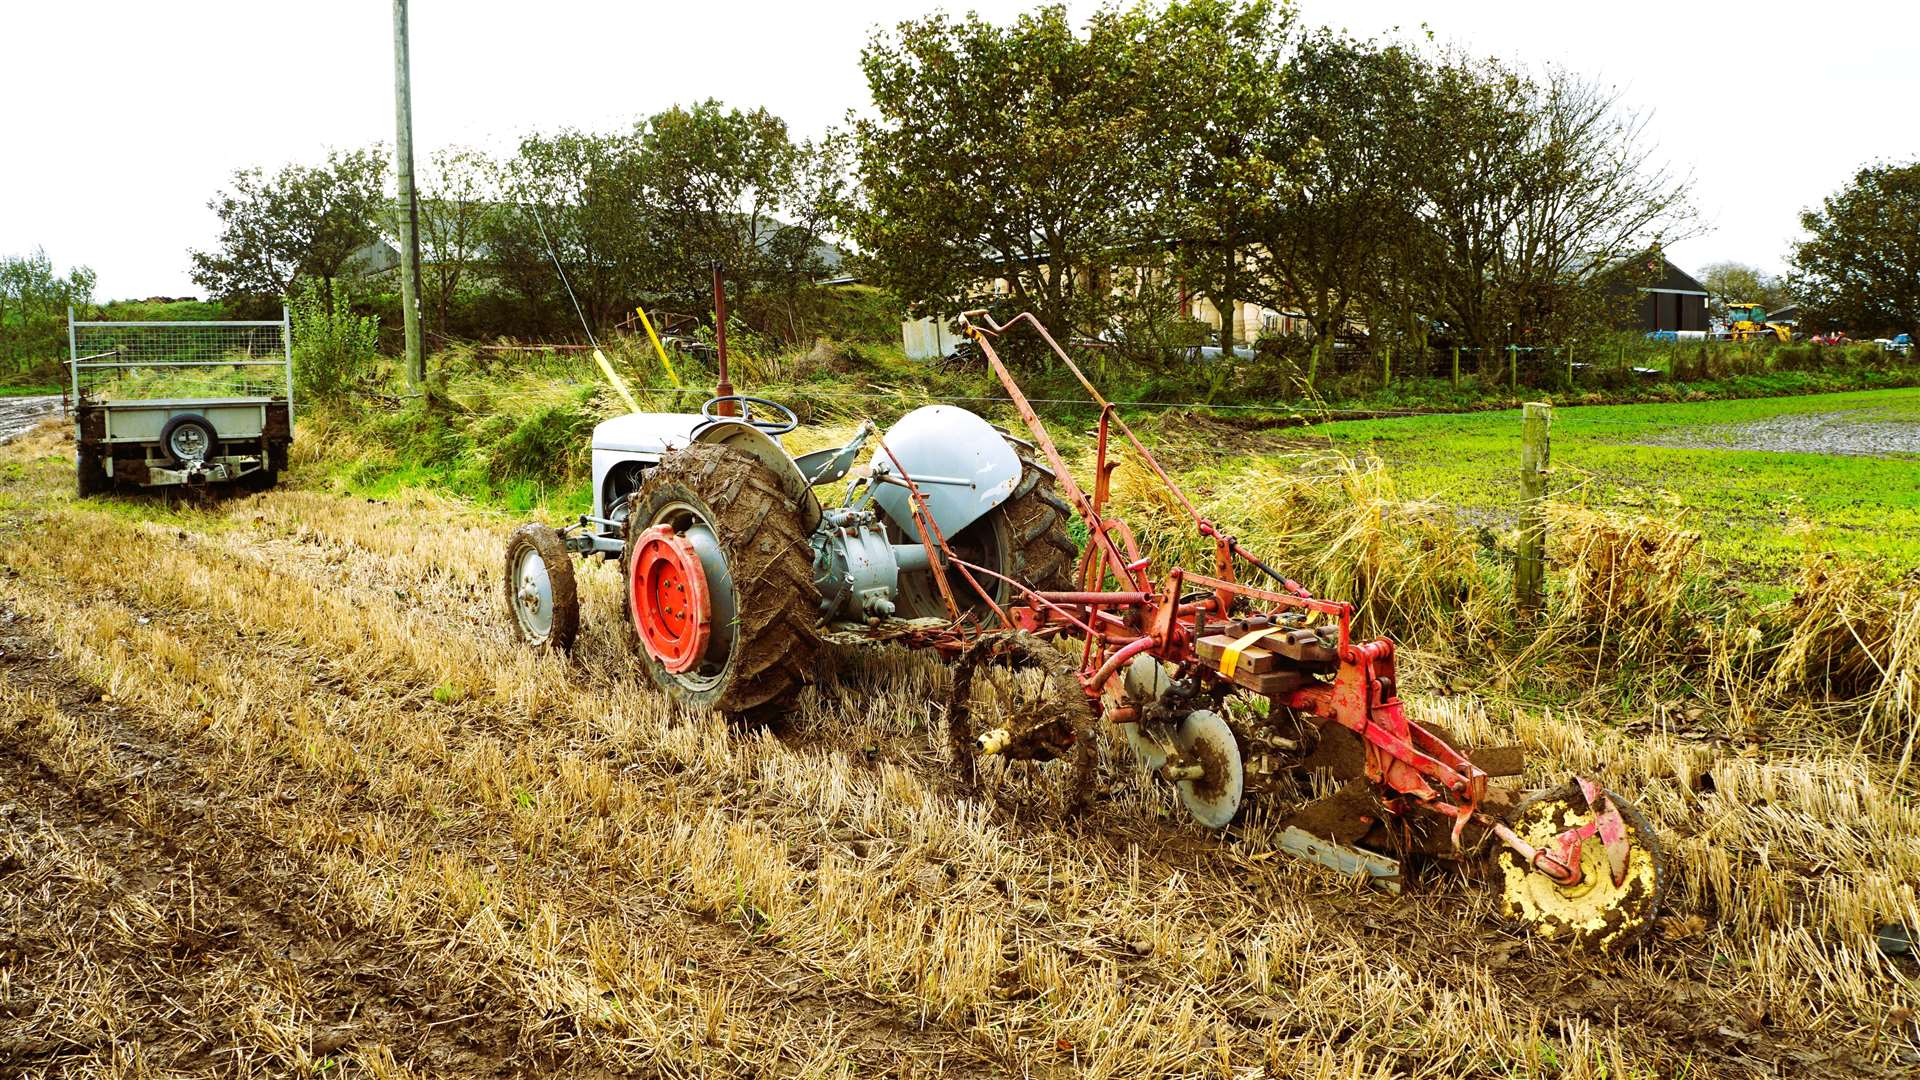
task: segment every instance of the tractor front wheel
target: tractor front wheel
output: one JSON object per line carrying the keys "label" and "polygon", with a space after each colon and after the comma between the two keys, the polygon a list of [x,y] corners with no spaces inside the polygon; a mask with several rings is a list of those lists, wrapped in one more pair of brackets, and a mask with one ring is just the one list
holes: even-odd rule
{"label": "tractor front wheel", "polygon": [[[505,597],[519,640],[535,648],[560,652],[571,650],[579,629],[578,592],[570,556],[560,532],[548,526],[529,523],[518,528],[509,539],[505,568]],[[265,471],[242,478],[251,481],[255,475],[273,476]]]}
{"label": "tractor front wheel", "polygon": [[695,445],[667,454],[628,498],[622,596],[628,633],[653,682],[687,707],[751,716],[789,703],[794,690],[810,680],[820,640],[815,626],[821,601],[812,576],[812,555],[802,514],[772,470],[749,455],[717,445]]}

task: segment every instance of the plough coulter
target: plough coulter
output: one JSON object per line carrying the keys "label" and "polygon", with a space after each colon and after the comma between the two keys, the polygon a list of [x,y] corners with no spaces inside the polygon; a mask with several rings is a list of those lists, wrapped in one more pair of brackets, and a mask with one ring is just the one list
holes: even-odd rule
{"label": "plough coulter", "polygon": [[[505,585],[520,637],[537,647],[569,648],[579,619],[569,553],[622,560],[626,622],[641,663],[659,687],[689,706],[743,714],[779,707],[808,676],[821,640],[893,641],[933,650],[955,662],[947,722],[961,776],[971,781],[978,756],[1071,761],[1081,793],[1093,783],[1092,725],[1109,724],[1203,827],[1228,828],[1250,794],[1289,800],[1280,840],[1286,851],[1397,890],[1407,857],[1489,858],[1505,912],[1545,937],[1594,948],[1622,948],[1652,927],[1664,884],[1664,857],[1651,827],[1624,799],[1583,778],[1520,799],[1491,780],[1522,772],[1518,749],[1459,750],[1450,735],[1411,719],[1398,694],[1393,641],[1354,637],[1352,604],[1315,597],[1200,514],[1117,412],[1031,313],[1000,323],[973,311],[960,321],[1014,404],[1031,438],[1017,438],[964,410],[938,404],[910,412],[885,432],[863,470],[853,468],[874,431],[866,424],[847,446],[790,458],[774,436],[798,426],[794,413],[773,402],[729,394],[713,397],[699,415],[636,413],[604,422],[594,433],[595,512],[563,530],[525,525],[510,542]],[[994,346],[1022,324],[1038,335],[1100,409],[1090,485],[1079,484]],[[1111,506],[1110,481],[1121,443],[1160,482],[1214,552],[1209,568],[1155,567]],[[975,722],[977,671],[988,665],[1041,668],[1052,691]],[[839,507],[824,508],[815,491],[848,479]],[[1088,540],[1076,548],[1065,525],[1075,515]]]}

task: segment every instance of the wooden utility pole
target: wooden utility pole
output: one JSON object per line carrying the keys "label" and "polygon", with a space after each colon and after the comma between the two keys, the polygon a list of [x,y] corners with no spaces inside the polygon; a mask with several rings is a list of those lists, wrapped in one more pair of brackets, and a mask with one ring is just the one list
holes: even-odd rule
{"label": "wooden utility pole", "polygon": [[406,372],[410,384],[417,389],[424,386],[426,376],[419,319],[420,292],[418,226],[418,206],[415,188],[410,96],[410,72],[407,0],[393,0],[396,127],[396,165],[401,256],[401,288],[403,312]]}
{"label": "wooden utility pole", "polygon": [[1548,402],[1530,402],[1523,405],[1523,447],[1521,471],[1522,506],[1520,513],[1520,534],[1515,567],[1516,602],[1521,611],[1528,614],[1539,611],[1543,604],[1545,561],[1544,553],[1546,532],[1544,512],[1550,456],[1549,441],[1552,407]]}

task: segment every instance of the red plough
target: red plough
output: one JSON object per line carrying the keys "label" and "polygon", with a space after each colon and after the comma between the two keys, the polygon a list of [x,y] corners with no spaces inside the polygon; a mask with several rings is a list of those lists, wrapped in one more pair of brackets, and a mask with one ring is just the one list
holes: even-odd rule
{"label": "red plough", "polygon": [[[982,583],[993,572],[958,556],[936,530],[922,527],[922,538],[961,581],[938,574],[943,595],[968,587],[986,599],[992,625],[957,616],[950,630],[924,635],[920,643],[966,656],[950,712],[956,724],[970,726],[971,665],[994,652],[1044,653],[1020,639],[1079,642],[1078,680],[1094,716],[1118,726],[1146,766],[1173,783],[1195,820],[1217,829],[1233,821],[1247,787],[1295,786],[1315,773],[1343,784],[1334,794],[1300,807],[1283,821],[1283,846],[1293,853],[1398,888],[1399,860],[1412,853],[1459,858],[1492,849],[1495,880],[1507,912],[1545,936],[1613,948],[1636,939],[1653,924],[1663,884],[1663,858],[1653,831],[1631,805],[1584,778],[1516,803],[1490,785],[1490,776],[1520,773],[1517,749],[1464,753],[1445,735],[1410,718],[1397,692],[1394,642],[1353,638],[1353,605],[1317,598],[1273,569],[1200,514],[1115,410],[1031,313],[1002,324],[973,311],[961,323],[1009,394],[1087,535],[1073,591],[1037,591],[1015,583],[1022,603],[994,604]],[[1091,492],[1076,482],[1049,434],[995,349],[995,339],[1023,322],[1041,337],[1100,408]],[[1151,566],[1125,521],[1109,514],[1115,432],[1183,508],[1198,534],[1214,541],[1212,573]],[[984,733],[968,733],[982,752],[1042,758],[1058,756],[1076,742],[1058,709]],[[1265,708],[1226,709],[1229,698],[1264,699]],[[1238,580],[1242,568],[1261,574],[1269,588]],[[1252,776],[1245,749],[1258,748]],[[924,497],[907,479],[917,507]]]}

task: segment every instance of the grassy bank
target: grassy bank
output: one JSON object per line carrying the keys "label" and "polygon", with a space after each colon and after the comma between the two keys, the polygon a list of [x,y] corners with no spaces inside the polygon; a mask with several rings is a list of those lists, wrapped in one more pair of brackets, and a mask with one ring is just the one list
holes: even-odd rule
{"label": "grassy bank", "polygon": [[[1244,433],[1366,416],[1497,411],[1543,397],[1564,405],[1740,401],[1920,385],[1920,364],[1898,363],[1870,349],[1700,349],[1647,348],[1647,355],[1621,353],[1623,361],[1667,364],[1661,378],[1619,377],[1616,370],[1589,373],[1573,388],[1508,387],[1502,378],[1398,378],[1383,385],[1365,370],[1326,377],[1316,393],[1307,393],[1285,361],[1268,358],[1222,366],[1187,361],[1160,371],[1093,352],[1082,359],[1092,380],[1140,426],[1177,445],[1197,431],[1258,451]],[[410,394],[384,359],[339,400],[311,404],[308,414],[333,448],[322,455],[348,485],[374,495],[405,485],[427,485],[521,509],[542,505],[577,512],[586,507],[584,438],[595,421],[625,411],[589,358],[579,353],[462,346],[434,356],[432,395]],[[1006,425],[1019,423],[1001,388],[979,361],[908,362],[896,345],[822,340],[803,350],[781,350],[749,338],[734,354],[733,384],[792,406],[810,430],[874,419],[883,425],[916,406],[939,401],[961,404]],[[709,362],[676,353],[664,365],[643,341],[620,337],[606,347],[646,410],[694,412],[717,378]],[[1062,366],[1037,362],[1018,373],[1024,390],[1046,417],[1077,428],[1095,418],[1082,390]],[[1465,419],[1407,431],[1449,437],[1502,421]],[[1318,427],[1338,443],[1365,440],[1369,429]],[[1438,482],[1416,472],[1406,478],[1417,488],[1439,490]]]}

